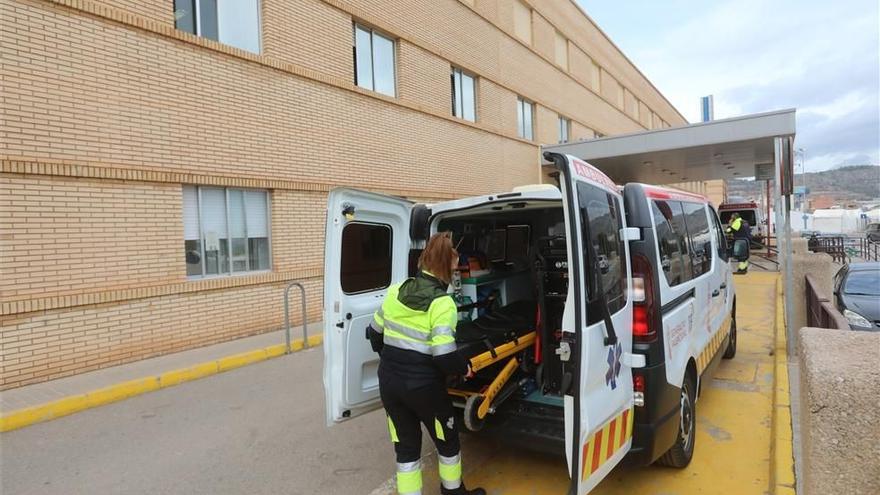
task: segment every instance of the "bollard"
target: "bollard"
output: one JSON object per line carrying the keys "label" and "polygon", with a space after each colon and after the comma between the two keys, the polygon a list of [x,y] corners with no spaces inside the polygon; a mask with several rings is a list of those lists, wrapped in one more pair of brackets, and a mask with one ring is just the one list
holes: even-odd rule
{"label": "bollard", "polygon": [[306,305],[306,293],[304,287],[300,282],[294,281],[287,285],[284,292],[284,314],[285,336],[285,354],[291,353],[291,330],[289,312],[289,292],[292,287],[298,287],[301,294],[301,313],[302,321],[303,343],[303,348],[308,348],[307,320]]}

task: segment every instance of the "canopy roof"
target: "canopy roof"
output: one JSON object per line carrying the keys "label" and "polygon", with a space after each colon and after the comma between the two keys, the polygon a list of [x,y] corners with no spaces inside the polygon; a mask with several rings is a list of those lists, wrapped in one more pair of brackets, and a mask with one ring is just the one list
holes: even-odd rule
{"label": "canopy roof", "polygon": [[793,137],[795,133],[795,108],[675,127],[563,144],[542,146],[542,151],[570,154],[586,161],[603,171],[617,183],[638,182],[653,184],[665,184],[704,180],[755,177],[755,164],[766,164],[773,170],[775,144],[774,139],[778,137]]}

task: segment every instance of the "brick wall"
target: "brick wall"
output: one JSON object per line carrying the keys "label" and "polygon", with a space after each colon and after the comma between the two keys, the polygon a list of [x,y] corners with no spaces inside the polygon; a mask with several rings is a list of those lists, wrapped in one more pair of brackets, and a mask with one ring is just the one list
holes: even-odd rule
{"label": "brick wall", "polygon": [[[572,138],[633,131],[650,125],[651,108],[670,123],[684,120],[572,3],[561,0],[524,1],[533,9],[531,45],[514,37],[511,3],[499,0],[437,0],[261,0],[263,54],[254,54],[174,30],[172,0],[1,0],[0,11],[3,131],[0,135],[0,390],[269,330],[280,326],[282,287],[292,279],[307,279],[311,320],[320,318],[326,192],[336,185],[354,186],[431,201],[504,190],[541,180],[537,143],[516,137],[516,96],[535,101],[537,140],[555,143],[557,114],[572,118]],[[261,188],[271,191],[272,272],[205,279],[186,279],[183,255],[181,184]],[[353,86],[352,22],[363,22],[396,38],[398,98],[389,98]],[[477,123],[464,122],[450,115],[450,65],[477,75]],[[616,94],[600,94],[593,82],[600,69],[620,81],[646,106],[638,122],[617,107]],[[558,30],[570,40],[570,73],[555,65],[554,34]]]}
{"label": "brick wall", "polygon": [[[4,355],[0,368],[0,389],[10,388],[147,358],[186,348],[198,347],[280,328],[283,322],[282,284],[260,284],[252,287],[169,295],[111,304],[104,304],[0,317],[0,354]],[[313,278],[305,283],[311,300],[320,295],[321,279]],[[320,318],[320,298],[316,304],[311,304],[309,318],[313,321]],[[290,304],[292,323],[300,321],[299,304]]]}
{"label": "brick wall", "polygon": [[181,250],[183,235],[180,185],[2,174],[0,178],[0,203],[4,219],[0,224],[0,299],[12,300],[73,294],[117,287],[178,281],[185,276]]}

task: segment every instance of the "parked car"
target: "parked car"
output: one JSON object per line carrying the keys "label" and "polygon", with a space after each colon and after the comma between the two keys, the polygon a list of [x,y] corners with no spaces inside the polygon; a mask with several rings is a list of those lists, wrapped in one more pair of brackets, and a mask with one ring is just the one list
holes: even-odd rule
{"label": "parked car", "polygon": [[871,223],[866,226],[865,234],[867,239],[873,242],[880,242],[880,223]]}
{"label": "parked car", "polygon": [[833,287],[836,307],[841,311],[848,321],[852,330],[880,331],[880,262],[862,262],[844,265],[835,276]]}

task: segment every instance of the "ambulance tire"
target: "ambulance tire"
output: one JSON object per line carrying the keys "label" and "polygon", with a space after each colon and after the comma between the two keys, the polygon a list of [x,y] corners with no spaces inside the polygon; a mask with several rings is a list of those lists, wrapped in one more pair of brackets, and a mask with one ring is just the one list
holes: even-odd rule
{"label": "ambulance tire", "polygon": [[696,379],[690,372],[685,378],[682,386],[680,402],[679,430],[674,445],[657,460],[658,464],[669,467],[684,468],[688,466],[693,456],[696,437],[696,412],[695,408],[696,388]]}
{"label": "ambulance tire", "polygon": [[727,360],[732,359],[735,357],[737,349],[737,332],[735,310],[735,305],[734,307],[730,326],[729,337],[729,342],[724,354],[723,354],[722,358]]}
{"label": "ambulance tire", "polygon": [[469,397],[466,401],[463,414],[463,421],[468,430],[475,432],[477,432],[481,430],[485,424],[486,417],[481,419],[478,416],[478,410],[484,399],[483,395],[475,394]]}

